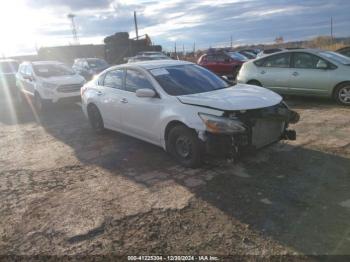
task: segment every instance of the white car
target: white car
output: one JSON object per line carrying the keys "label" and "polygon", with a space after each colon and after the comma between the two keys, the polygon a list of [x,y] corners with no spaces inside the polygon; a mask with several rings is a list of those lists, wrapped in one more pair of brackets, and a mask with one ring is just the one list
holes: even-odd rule
{"label": "white car", "polygon": [[85,79],[77,74],[70,68],[62,63],[54,61],[38,61],[36,62],[25,62],[20,65],[16,77],[16,85],[21,93],[27,95],[34,97],[34,104],[37,110],[41,111],[43,108],[51,102],[55,103],[61,100],[69,99],[76,100],[80,99],[80,89],[85,83]]}
{"label": "white car", "polygon": [[220,153],[226,155],[235,156],[242,150],[249,148],[259,148],[282,139],[295,139],[295,131],[287,129],[289,123],[298,122],[298,115],[289,109],[278,94],[264,88],[250,85],[237,85],[233,86],[213,73],[202,67],[189,62],[172,60],[160,60],[127,64],[111,67],[81,89],[83,111],[90,121],[92,128],[96,131],[101,131],[105,128],[117,131],[143,140],[161,147],[170,153],[184,166],[193,167],[200,165],[204,153]]}

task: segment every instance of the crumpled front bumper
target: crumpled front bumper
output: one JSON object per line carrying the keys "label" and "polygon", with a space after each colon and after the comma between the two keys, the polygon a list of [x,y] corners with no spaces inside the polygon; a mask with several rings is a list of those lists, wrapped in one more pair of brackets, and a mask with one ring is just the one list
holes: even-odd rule
{"label": "crumpled front bumper", "polygon": [[[268,108],[261,110],[255,110],[255,112],[246,112],[243,114],[236,114],[235,117],[238,117],[246,127],[246,131],[244,133],[230,134],[215,134],[207,132],[203,135],[206,152],[213,155],[231,155],[243,151],[256,150],[282,140],[296,140],[296,133],[294,130],[288,129],[289,125],[299,122],[300,117],[298,113],[284,106],[278,106],[280,107]],[[233,112],[227,112],[228,115]]]}

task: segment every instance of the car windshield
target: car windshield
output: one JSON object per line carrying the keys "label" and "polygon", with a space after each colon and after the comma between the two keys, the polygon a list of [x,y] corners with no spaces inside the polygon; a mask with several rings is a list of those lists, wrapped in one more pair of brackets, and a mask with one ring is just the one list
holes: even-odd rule
{"label": "car windshield", "polygon": [[167,94],[175,96],[182,95],[186,95],[199,93],[208,92],[229,87],[230,85],[225,81],[213,73],[197,65],[181,65],[177,66],[172,66],[161,68],[154,69],[150,70],[151,73],[155,78]]}
{"label": "car windshield", "polygon": [[232,58],[236,60],[242,61],[243,62],[248,60],[246,57],[241,54],[237,52],[229,52],[228,55]]}
{"label": "car windshield", "polygon": [[0,73],[16,73],[18,70],[18,65],[19,67],[18,63],[14,62],[0,62]]}
{"label": "car windshield", "polygon": [[66,66],[62,64],[42,64],[40,65],[35,65],[33,66],[35,74],[40,77],[44,77],[45,78],[59,76],[74,75],[75,73],[73,70]]}
{"label": "car windshield", "polygon": [[88,60],[88,63],[91,68],[98,68],[107,67],[108,65],[106,61],[102,59],[90,59],[92,60]]}
{"label": "car windshield", "polygon": [[350,65],[350,58],[340,54],[334,52],[328,51],[322,51],[324,52],[320,52],[320,56],[321,55],[335,62],[342,63],[340,64],[346,65]]}

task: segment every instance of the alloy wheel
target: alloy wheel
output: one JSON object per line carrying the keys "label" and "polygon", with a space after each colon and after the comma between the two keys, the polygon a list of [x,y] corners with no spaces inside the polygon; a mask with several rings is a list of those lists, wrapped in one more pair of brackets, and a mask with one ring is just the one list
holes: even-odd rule
{"label": "alloy wheel", "polygon": [[349,105],[350,103],[350,86],[345,86],[341,88],[338,93],[338,97],[341,103]]}

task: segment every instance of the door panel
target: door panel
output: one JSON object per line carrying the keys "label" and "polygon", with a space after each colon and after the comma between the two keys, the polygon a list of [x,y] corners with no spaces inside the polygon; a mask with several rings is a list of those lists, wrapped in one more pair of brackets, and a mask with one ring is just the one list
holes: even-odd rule
{"label": "door panel", "polygon": [[121,102],[123,109],[122,120],[123,130],[130,134],[144,139],[159,144],[161,139],[159,130],[160,114],[161,109],[162,105],[162,100],[159,98],[155,98],[137,97],[134,92],[130,92],[124,91],[123,97]]}
{"label": "door panel", "polygon": [[291,68],[290,83],[290,93],[292,94],[309,95],[307,94],[320,95],[327,95],[331,91],[330,80],[330,74],[331,70],[323,69],[317,69],[318,65],[322,62],[328,63],[321,58],[312,54],[300,52],[293,54],[293,68]]}
{"label": "door panel", "polygon": [[123,129],[129,134],[154,143],[159,144],[161,139],[159,130],[160,114],[162,104],[162,100],[158,98],[137,97],[135,93],[137,89],[145,88],[154,89],[151,83],[143,73],[135,70],[126,69],[125,86],[125,90],[121,101],[123,109],[122,120]]}
{"label": "door panel", "polygon": [[116,70],[112,70],[106,73],[105,76],[101,76],[104,78],[101,82],[99,87],[96,91],[96,95],[98,96],[99,106],[104,122],[107,128],[110,128],[122,131],[121,114],[122,116],[122,105],[119,101],[122,99],[122,95],[124,91],[122,90],[123,86],[124,78],[124,70],[120,69]]}
{"label": "door panel", "polygon": [[264,87],[268,88],[282,94],[288,94],[288,89],[291,71],[290,67],[290,63],[291,57],[290,53],[284,53],[282,54],[278,54],[270,56],[265,58],[262,63],[258,68],[258,79]]}

